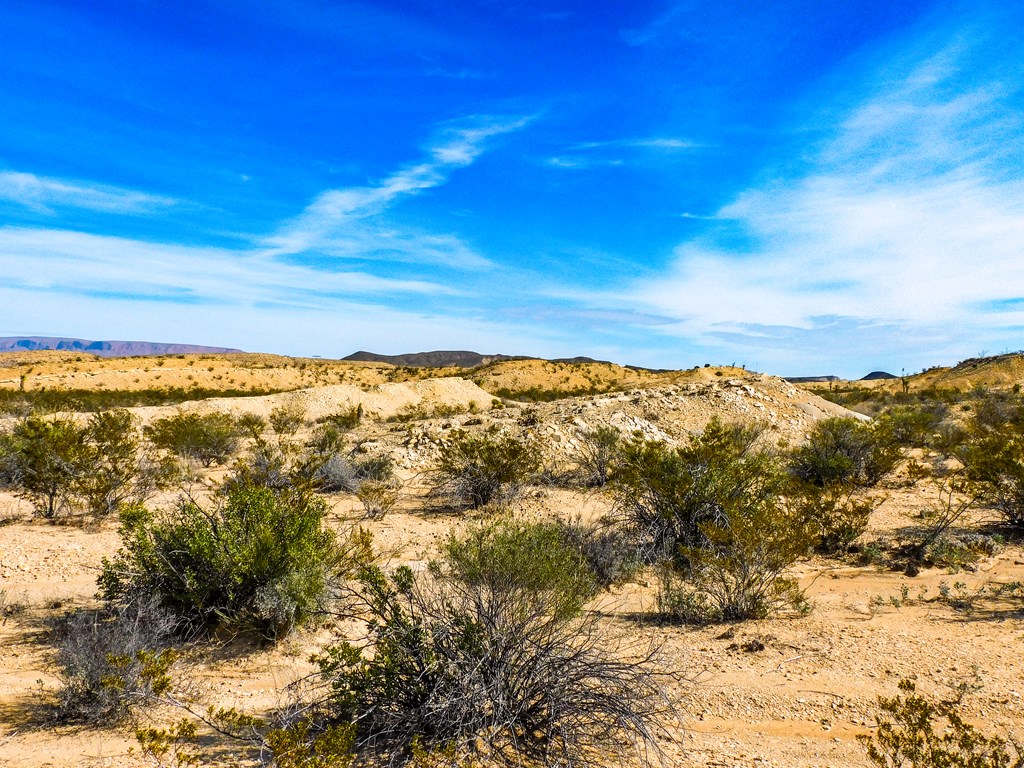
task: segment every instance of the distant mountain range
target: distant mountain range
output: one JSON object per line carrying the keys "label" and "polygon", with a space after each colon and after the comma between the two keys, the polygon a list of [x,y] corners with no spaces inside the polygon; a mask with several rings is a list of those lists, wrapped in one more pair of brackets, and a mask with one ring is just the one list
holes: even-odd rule
{"label": "distant mountain range", "polygon": [[104,357],[123,357],[171,354],[214,354],[242,352],[237,349],[186,344],[158,343],[142,341],[93,341],[81,339],[54,337],[0,337],[0,352],[53,350],[88,353]]}
{"label": "distant mountain range", "polygon": [[782,377],[787,381],[791,383],[822,383],[839,381],[840,377],[833,375],[824,375],[820,376]]}
{"label": "distant mountain range", "polygon": [[[784,377],[786,381],[793,383],[823,383],[841,381],[840,377],[833,375],[824,375],[820,376]],[[863,381],[898,378],[894,375],[883,371],[874,371],[859,379]]]}
{"label": "distant mountain range", "polygon": [[[361,350],[342,359],[346,361],[357,361],[386,363],[398,366],[421,367],[447,367],[470,368],[508,360],[533,360],[541,358],[495,354],[488,355],[464,350],[451,351],[440,350],[428,352],[412,353],[394,355],[384,355]],[[586,357],[558,358],[550,362],[573,364],[606,362]]]}

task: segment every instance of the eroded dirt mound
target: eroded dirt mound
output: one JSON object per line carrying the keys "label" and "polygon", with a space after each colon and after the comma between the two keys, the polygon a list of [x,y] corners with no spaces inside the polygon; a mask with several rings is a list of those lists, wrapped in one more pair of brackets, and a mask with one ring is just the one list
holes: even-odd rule
{"label": "eroded dirt mound", "polygon": [[178,406],[143,407],[132,409],[145,423],[178,411],[219,412],[238,416],[252,414],[266,418],[275,407],[294,404],[304,409],[306,418],[313,420],[361,406],[366,417],[373,419],[385,419],[402,413],[419,412],[426,416],[440,409],[476,410],[489,408],[493,397],[472,382],[461,378],[451,377],[400,383],[386,383],[362,387],[346,384],[325,386],[272,395],[249,397],[215,398],[183,403]]}
{"label": "eroded dirt mound", "polygon": [[[580,433],[605,424],[615,427],[625,435],[640,434],[643,438],[677,443],[702,430],[713,417],[728,422],[761,421],[769,427],[766,439],[791,444],[802,442],[815,421],[834,416],[867,418],[798,388],[779,378],[749,373],[745,378],[718,378],[598,395],[567,398],[550,403],[514,404],[482,414],[467,414],[441,419],[424,420],[404,426],[401,449],[396,455],[403,465],[410,468],[429,464],[449,429],[497,429],[539,439],[550,458],[570,460],[578,452]],[[380,437],[386,444],[394,440],[385,433]]]}

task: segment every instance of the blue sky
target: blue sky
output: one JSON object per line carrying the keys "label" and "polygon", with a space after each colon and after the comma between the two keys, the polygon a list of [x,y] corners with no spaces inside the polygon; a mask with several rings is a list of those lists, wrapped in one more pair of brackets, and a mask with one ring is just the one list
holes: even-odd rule
{"label": "blue sky", "polygon": [[899,372],[1024,346],[1024,9],[1017,2],[901,2],[865,0],[746,2],[456,2],[355,3],[312,0],[175,2],[5,0],[0,6],[0,329],[0,333],[199,343],[299,355],[342,356],[360,348],[389,353],[449,348],[553,357],[583,355],[658,368],[733,362],[776,374]]}

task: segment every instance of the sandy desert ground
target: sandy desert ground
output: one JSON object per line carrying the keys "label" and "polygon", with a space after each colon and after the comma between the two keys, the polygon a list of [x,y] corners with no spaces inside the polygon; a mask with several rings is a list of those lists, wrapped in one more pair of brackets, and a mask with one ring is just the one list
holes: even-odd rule
{"label": "sandy desert ground", "polygon": [[[600,612],[602,628],[625,649],[659,645],[659,663],[677,676],[668,689],[678,714],[663,745],[669,765],[816,768],[869,765],[857,737],[875,726],[877,696],[895,694],[898,680],[911,677],[927,695],[948,696],[958,686],[969,685],[962,704],[969,719],[988,733],[1024,735],[1024,689],[1020,661],[1024,640],[1024,617],[1019,600],[987,598],[981,589],[1024,580],[1024,549],[1012,541],[968,570],[926,569],[914,577],[866,563],[813,557],[793,568],[814,609],[806,615],[696,628],[654,622],[655,585],[649,577],[601,595],[587,609]],[[758,418],[770,424],[772,439],[789,446],[800,442],[817,419],[845,411],[809,392],[775,378],[734,369],[703,368],[659,374],[599,366],[558,366],[524,360],[456,377],[373,364],[343,364],[264,357],[265,369],[254,357],[106,360],[70,355],[37,355],[7,359],[0,371],[0,386],[127,389],[136,386],[232,386],[243,383],[251,389],[303,389],[254,397],[236,397],[183,404],[181,408],[265,415],[282,402],[300,402],[310,419],[361,403],[369,415],[351,437],[394,457],[405,486],[399,508],[368,526],[392,563],[424,564],[442,538],[466,525],[470,516],[435,513],[424,509],[422,474],[436,455],[438,438],[452,428],[483,429],[490,425],[542,439],[555,456],[570,457],[578,426],[608,423],[658,439],[680,440],[716,415],[729,420]],[[54,525],[32,518],[29,504],[8,492],[0,495],[0,586],[6,603],[0,626],[0,766],[140,766],[130,728],[81,728],[42,722],[38,714],[57,684],[45,628],[51,617],[94,602],[99,563],[119,547],[115,521],[94,526]],[[237,643],[200,643],[187,653],[179,675],[206,703],[260,713],[281,703],[281,687],[309,671],[308,656],[330,639],[330,628],[302,631],[272,649]],[[879,503],[865,538],[896,537],[918,524],[920,512],[937,501],[934,486],[899,471],[869,492]],[[539,486],[531,488],[516,513],[528,517],[597,518],[613,511],[608,492]],[[511,403],[492,409],[494,389],[534,386],[617,390],[528,405]],[[343,494],[331,496],[331,523],[341,528],[361,513],[356,499]],[[177,405],[134,409],[143,423],[173,411]],[[155,723],[169,723],[178,713],[159,708],[145,713]],[[937,599],[944,584],[968,599],[960,604]],[[441,405],[447,415],[388,422],[388,416],[430,416]],[[216,481],[226,470],[214,467],[206,479]],[[173,492],[154,503],[172,503]],[[224,744],[224,763],[234,747]]]}

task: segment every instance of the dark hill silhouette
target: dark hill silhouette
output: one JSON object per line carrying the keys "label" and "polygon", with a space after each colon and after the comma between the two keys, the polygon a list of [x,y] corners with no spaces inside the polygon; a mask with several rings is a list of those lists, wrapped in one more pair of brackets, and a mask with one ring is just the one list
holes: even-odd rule
{"label": "dark hill silhouette", "polygon": [[862,377],[861,381],[883,380],[890,379],[894,379],[898,377],[890,373],[882,371],[874,371]]}
{"label": "dark hill silhouette", "polygon": [[[346,361],[357,361],[386,363],[398,366],[421,367],[447,367],[472,368],[503,361],[541,359],[536,357],[495,354],[483,354],[471,351],[461,350],[454,351],[439,350],[428,352],[410,353],[395,355],[386,355],[365,351],[359,351],[342,359]],[[550,362],[570,364],[604,362],[581,356],[577,357],[555,359]]]}

